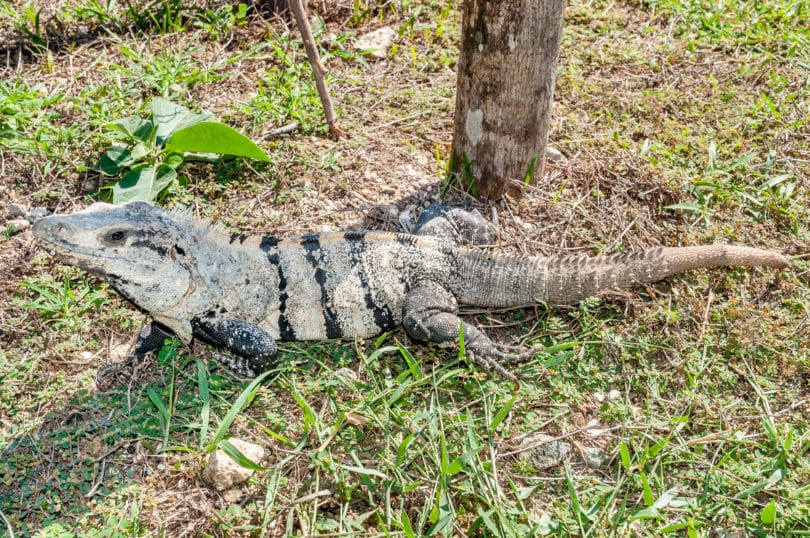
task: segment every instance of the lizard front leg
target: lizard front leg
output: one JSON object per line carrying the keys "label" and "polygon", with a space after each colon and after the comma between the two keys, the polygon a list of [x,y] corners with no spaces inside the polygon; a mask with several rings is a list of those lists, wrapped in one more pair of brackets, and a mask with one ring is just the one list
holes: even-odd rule
{"label": "lizard front leg", "polygon": [[275,339],[268,333],[255,324],[239,319],[221,319],[211,316],[202,315],[193,319],[191,324],[194,334],[208,343],[218,347],[226,348],[235,354],[235,359],[226,361],[228,366],[240,375],[253,377],[273,367],[276,363],[275,358],[277,354]]}
{"label": "lizard front leg", "polygon": [[465,322],[458,317],[458,305],[455,297],[440,285],[430,281],[422,281],[409,291],[403,306],[403,325],[408,334],[414,339],[442,344],[458,342],[460,327],[463,332],[466,354],[472,361],[488,370],[492,370],[517,383],[517,377],[506,369],[500,362],[527,359],[543,347],[536,346],[522,353],[511,353],[504,350],[509,348],[494,343],[479,329]]}
{"label": "lizard front leg", "polygon": [[100,367],[96,377],[96,385],[103,390],[133,377],[139,366],[150,352],[159,351],[162,347],[166,339],[173,337],[173,332],[168,328],[157,322],[151,322],[143,325],[142,329],[131,347],[126,359]]}

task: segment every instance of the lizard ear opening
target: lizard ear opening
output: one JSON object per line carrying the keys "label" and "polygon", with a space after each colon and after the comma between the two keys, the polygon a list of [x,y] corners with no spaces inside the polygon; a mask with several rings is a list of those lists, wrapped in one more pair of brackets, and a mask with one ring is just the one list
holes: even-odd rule
{"label": "lizard ear opening", "polygon": [[177,262],[179,258],[182,266],[185,267],[185,263],[182,261],[187,260],[186,253],[185,249],[179,245],[175,244],[171,249],[169,253],[172,260]]}

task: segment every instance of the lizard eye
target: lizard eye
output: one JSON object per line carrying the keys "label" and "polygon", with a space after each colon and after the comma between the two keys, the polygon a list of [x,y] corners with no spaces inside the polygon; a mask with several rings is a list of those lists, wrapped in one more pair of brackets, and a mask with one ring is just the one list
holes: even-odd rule
{"label": "lizard eye", "polygon": [[116,243],[120,243],[125,239],[126,235],[125,231],[118,230],[108,234],[107,239],[111,242]]}

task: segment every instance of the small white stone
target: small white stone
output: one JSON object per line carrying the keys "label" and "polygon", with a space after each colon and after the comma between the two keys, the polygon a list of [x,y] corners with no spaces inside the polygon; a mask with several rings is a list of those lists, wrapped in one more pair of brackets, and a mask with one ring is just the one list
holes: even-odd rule
{"label": "small white stone", "polygon": [[28,210],[24,205],[14,203],[10,203],[7,207],[7,211],[10,216],[14,218],[23,218],[28,214]]}
{"label": "small white stone", "polygon": [[358,377],[357,373],[353,370],[349,368],[339,368],[334,373],[334,377],[338,380],[345,384],[350,385],[357,381]]}
{"label": "small white stone", "polygon": [[405,231],[411,233],[415,228],[415,224],[412,218],[410,209],[406,209],[398,215],[398,219],[399,223]]}
{"label": "small white stone", "polygon": [[[240,466],[223,451],[219,448],[210,454],[201,478],[218,491],[224,491],[247,480],[255,472]],[[258,445],[238,439],[233,438],[228,440],[248,458],[255,463],[260,464],[265,456],[265,449]]]}
{"label": "small white stone", "polygon": [[603,428],[600,427],[601,425],[598,419],[592,419],[586,424],[585,428],[585,432],[590,435],[595,437],[601,435],[607,431]]}
{"label": "small white stone", "polygon": [[10,229],[12,235],[23,232],[31,227],[31,225],[29,221],[25,219],[14,219],[6,222],[5,228],[8,230]]}
{"label": "small white stone", "polygon": [[606,394],[599,392],[597,392],[593,394],[593,398],[598,402],[600,403],[604,402],[606,398]]}
{"label": "small white stone", "polygon": [[94,354],[92,352],[88,351],[83,351],[81,354],[82,359],[86,361],[90,361],[94,358]]}
{"label": "small white stone", "polygon": [[525,438],[520,444],[521,448],[527,448],[527,455],[533,467],[538,470],[544,470],[558,465],[564,461],[571,453],[571,445],[548,435],[541,433],[537,433]]}
{"label": "small white stone", "polygon": [[595,469],[602,469],[606,467],[609,462],[609,458],[603,451],[598,448],[592,447],[584,447],[580,455],[583,462],[587,467]]}
{"label": "small white stone", "polygon": [[354,42],[353,46],[355,50],[369,51],[370,56],[381,59],[386,58],[388,50],[397,34],[393,28],[385,26],[361,36]]}
{"label": "small white stone", "polygon": [[563,164],[569,160],[559,150],[551,146],[546,146],[545,153],[546,158],[551,161],[556,162]]}
{"label": "small white stone", "polygon": [[112,346],[109,352],[109,357],[111,361],[115,362],[119,362],[124,360],[127,358],[131,345],[127,343],[123,343]]}
{"label": "small white stone", "polygon": [[612,389],[608,394],[608,399],[612,401],[617,400],[622,396],[620,395],[622,395],[620,391],[616,389]]}

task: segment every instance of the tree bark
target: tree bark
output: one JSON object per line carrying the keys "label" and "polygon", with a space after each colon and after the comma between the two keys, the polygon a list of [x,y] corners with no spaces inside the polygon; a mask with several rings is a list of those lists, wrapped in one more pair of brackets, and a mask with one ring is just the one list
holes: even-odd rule
{"label": "tree bark", "polygon": [[470,191],[474,181],[474,194],[492,199],[500,198],[507,191],[511,192],[510,181],[531,181],[542,173],[545,148],[547,142],[556,68],[562,31],[565,0],[464,0],[460,57],[457,72],[457,94],[454,121],[453,154],[453,168],[460,183]]}

